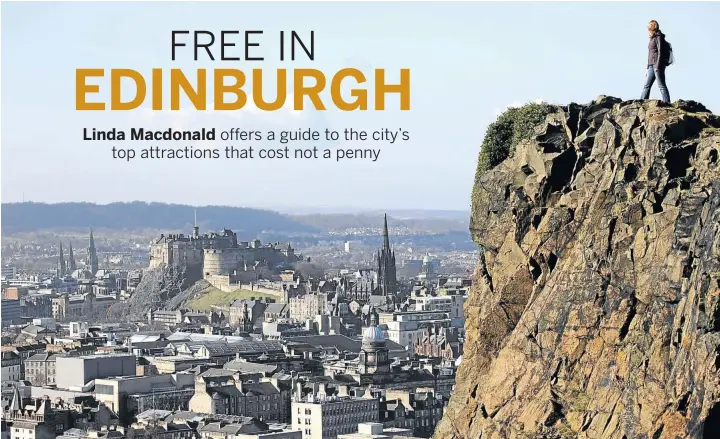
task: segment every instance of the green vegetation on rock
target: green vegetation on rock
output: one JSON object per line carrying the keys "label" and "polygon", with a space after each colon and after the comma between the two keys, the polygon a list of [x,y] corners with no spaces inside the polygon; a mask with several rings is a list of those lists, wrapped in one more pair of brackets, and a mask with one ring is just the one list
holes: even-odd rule
{"label": "green vegetation on rock", "polygon": [[265,298],[279,299],[279,295],[275,295],[254,291],[241,289],[230,292],[223,291],[213,286],[209,286],[200,293],[182,305],[183,308],[202,311],[211,311],[214,306],[229,306],[235,299]]}
{"label": "green vegetation on rock", "polygon": [[477,191],[480,178],[484,173],[498,165],[512,154],[519,143],[530,138],[534,134],[535,127],[543,123],[553,107],[545,103],[529,103],[521,107],[510,108],[500,115],[497,120],[488,126],[480,149],[472,193],[472,199],[473,205],[478,199]]}
{"label": "green vegetation on rock", "polygon": [[510,108],[499,116],[497,120],[488,126],[479,154],[475,180],[477,182],[481,175],[488,170],[496,166],[511,155],[518,143],[529,138],[533,134],[535,127],[543,122],[551,110],[550,105],[543,103],[529,103],[521,107]]}

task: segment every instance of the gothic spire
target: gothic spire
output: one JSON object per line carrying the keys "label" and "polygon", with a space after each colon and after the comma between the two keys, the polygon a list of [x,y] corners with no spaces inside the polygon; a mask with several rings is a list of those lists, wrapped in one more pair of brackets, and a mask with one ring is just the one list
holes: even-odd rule
{"label": "gothic spire", "polygon": [[62,244],[60,241],[59,245],[59,249],[58,268],[58,276],[64,276],[67,274],[66,271],[66,265],[64,257]]}
{"label": "gothic spire", "polygon": [[90,270],[93,276],[96,274],[99,268],[98,265],[98,259],[94,241],[93,231],[92,228],[90,229],[89,244],[86,262],[86,269]]}
{"label": "gothic spire", "polygon": [[69,268],[71,272],[73,272],[78,269],[77,268],[73,252],[72,244],[70,241],[69,248]]}
{"label": "gothic spire", "polygon": [[378,253],[377,259],[378,279],[379,295],[388,297],[397,294],[397,282],[394,249],[390,248],[389,233],[387,221],[387,213],[384,217],[383,236],[383,244]]}
{"label": "gothic spire", "polygon": [[383,241],[383,250],[390,250],[389,235],[388,225],[387,220],[387,214],[385,214],[384,217]]}

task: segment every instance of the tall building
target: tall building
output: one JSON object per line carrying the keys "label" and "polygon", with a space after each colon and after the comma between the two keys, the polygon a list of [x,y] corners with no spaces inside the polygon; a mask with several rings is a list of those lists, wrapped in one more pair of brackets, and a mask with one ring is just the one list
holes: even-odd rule
{"label": "tall building", "polygon": [[99,268],[98,265],[98,259],[94,242],[93,232],[92,229],[90,231],[89,244],[85,263],[86,267],[92,273],[93,277],[97,272]]}
{"label": "tall building", "polygon": [[395,296],[398,292],[397,286],[396,265],[394,252],[390,247],[388,226],[387,219],[387,214],[385,214],[383,236],[383,243],[382,247],[378,253],[377,259],[378,267],[378,281],[379,295],[386,296]]}
{"label": "tall building", "polygon": [[69,269],[71,273],[78,269],[77,268],[77,267],[73,252],[72,244],[70,241],[69,250]]}

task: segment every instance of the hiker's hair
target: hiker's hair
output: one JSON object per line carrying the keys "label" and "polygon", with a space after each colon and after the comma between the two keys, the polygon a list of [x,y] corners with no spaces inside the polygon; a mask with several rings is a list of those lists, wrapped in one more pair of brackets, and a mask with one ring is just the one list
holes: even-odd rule
{"label": "hiker's hair", "polygon": [[660,28],[658,22],[655,20],[651,20],[648,25],[648,30],[654,33],[656,33],[660,32]]}

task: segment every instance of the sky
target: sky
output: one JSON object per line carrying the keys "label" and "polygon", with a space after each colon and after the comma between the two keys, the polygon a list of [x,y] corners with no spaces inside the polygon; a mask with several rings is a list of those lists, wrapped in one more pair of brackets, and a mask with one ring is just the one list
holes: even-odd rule
{"label": "sky", "polygon": [[[560,104],[588,102],[603,94],[634,100],[642,92],[647,56],[647,21],[655,18],[673,46],[676,63],[667,69],[667,82],[672,99],[698,100],[716,112],[720,111],[720,89],[717,85],[720,3],[616,2],[588,3],[347,3],[229,3],[140,3],[3,2],[1,38],[2,92],[0,130],[1,202],[35,201],[40,202],[86,201],[100,203],[141,200],[200,205],[225,205],[291,210],[295,207],[333,209],[468,209],[477,155],[486,128],[506,106],[539,100]],[[386,68],[389,80],[398,80],[400,68],[411,69],[411,111],[399,111],[397,98],[389,97],[387,112],[302,111],[263,112],[249,108],[234,112],[150,111],[145,107],[134,111],[75,111],[75,68],[131,68],[148,75],[151,68],[264,68],[269,76],[276,68],[317,68],[329,75],[344,67],[356,67],[370,76],[374,68]],[[214,126],[218,129],[271,130],[317,129],[408,130],[411,140],[394,144],[345,142],[317,146],[336,148],[381,148],[378,160],[159,160],[113,160],[111,147],[185,146],[154,142],[94,142],[82,140],[83,129],[127,129],[131,127],[195,129]],[[264,62],[193,62],[191,48],[178,49],[178,61],[171,61],[171,30],[263,30],[260,50],[268,59]],[[280,30],[296,30],[301,37],[315,31],[315,60],[278,63],[276,37]],[[195,147],[253,146],[247,143],[215,140]],[[100,96],[108,95],[105,81]],[[650,97],[660,98],[656,87]]]}

